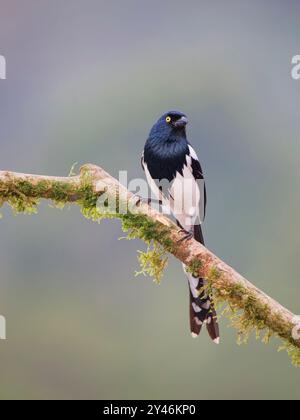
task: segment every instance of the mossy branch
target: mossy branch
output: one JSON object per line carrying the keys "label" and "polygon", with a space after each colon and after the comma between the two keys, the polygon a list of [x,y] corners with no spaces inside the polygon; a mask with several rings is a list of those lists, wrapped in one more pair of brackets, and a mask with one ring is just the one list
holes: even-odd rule
{"label": "mossy branch", "polygon": [[[206,287],[218,303],[227,303],[228,305],[224,312],[232,319],[232,325],[238,328],[240,341],[245,341],[252,330],[256,331],[258,335],[263,332],[263,341],[267,342],[273,334],[284,341],[283,347],[287,350],[295,365],[300,366],[300,320],[292,313],[252,284],[210,251],[193,239],[182,241],[184,235],[172,221],[143,202],[137,201],[136,197],[100,167],[93,165],[86,165],[81,168],[79,175],[67,177],[58,177],[24,174],[5,171],[0,171],[0,206],[7,202],[16,213],[35,213],[40,199],[48,199],[53,201],[55,205],[61,207],[68,203],[78,204],[84,216],[97,221],[107,217],[121,219],[123,230],[128,232],[128,238],[139,238],[145,241],[151,248],[145,253],[140,253],[139,257],[142,267],[142,272],[152,275],[159,281],[167,262],[166,253],[171,253],[179,260],[187,265],[190,272],[207,279]],[[104,198],[99,206],[99,197]],[[111,207],[111,202],[115,204],[113,211]]]}

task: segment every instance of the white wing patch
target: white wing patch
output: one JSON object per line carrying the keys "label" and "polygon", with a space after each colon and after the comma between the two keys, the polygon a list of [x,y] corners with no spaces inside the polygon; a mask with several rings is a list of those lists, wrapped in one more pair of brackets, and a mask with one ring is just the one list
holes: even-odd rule
{"label": "white wing patch", "polygon": [[189,150],[190,154],[190,158],[191,157],[196,160],[198,160],[198,157],[195,151],[191,145],[188,145]]}
{"label": "white wing patch", "polygon": [[[200,194],[201,198],[200,200],[199,219],[201,224],[204,221],[206,208],[206,194],[205,183],[203,178],[203,174],[199,160],[197,154],[191,145],[188,145],[189,150],[190,154],[191,166],[191,170],[195,177],[197,178],[201,177],[203,179],[199,180],[198,181],[200,189]],[[198,167],[194,173],[194,171],[193,164],[197,166],[199,166]],[[191,161],[193,160],[194,162]]]}

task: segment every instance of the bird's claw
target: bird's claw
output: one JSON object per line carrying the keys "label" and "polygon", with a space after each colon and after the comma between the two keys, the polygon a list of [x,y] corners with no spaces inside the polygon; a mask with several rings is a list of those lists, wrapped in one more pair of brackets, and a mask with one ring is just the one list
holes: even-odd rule
{"label": "bird's claw", "polygon": [[189,240],[193,238],[193,234],[192,233],[185,230],[186,229],[182,229],[178,232],[186,234],[184,235],[186,236],[184,236],[177,241],[177,243],[180,243],[184,241]]}
{"label": "bird's claw", "polygon": [[136,194],[135,194],[133,198],[137,199],[136,200],[135,205],[138,206],[142,203],[145,203],[149,205],[151,204],[151,198],[145,199],[140,196]]}

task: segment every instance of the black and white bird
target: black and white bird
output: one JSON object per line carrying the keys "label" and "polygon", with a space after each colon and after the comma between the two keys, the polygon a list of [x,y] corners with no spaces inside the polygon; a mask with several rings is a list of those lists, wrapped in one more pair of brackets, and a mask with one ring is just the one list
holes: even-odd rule
{"label": "black and white bird", "polygon": [[[199,242],[204,244],[201,226],[205,216],[206,204],[206,191],[202,169],[196,153],[187,140],[186,127],[188,120],[185,114],[177,111],[170,111],[162,116],[153,126],[145,145],[142,157],[142,166],[145,172],[146,178],[152,192],[164,209],[170,212],[175,218],[179,227],[195,238]],[[211,297],[206,295],[203,289],[206,280],[200,278],[196,278],[186,271],[184,266],[185,273],[188,279],[190,300],[190,327],[192,336],[197,337],[205,324],[209,334],[214,343],[219,343],[219,328],[215,309]]]}

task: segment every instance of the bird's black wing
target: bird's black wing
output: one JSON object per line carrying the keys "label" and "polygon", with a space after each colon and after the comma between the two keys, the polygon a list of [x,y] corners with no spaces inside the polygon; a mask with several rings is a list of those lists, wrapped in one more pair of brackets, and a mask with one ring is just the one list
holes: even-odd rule
{"label": "bird's black wing", "polygon": [[[161,205],[163,201],[168,202],[170,197],[169,188],[169,184],[168,180],[163,179],[161,180],[153,178],[152,174],[149,170],[147,163],[144,158],[144,153],[143,151],[141,158],[141,165],[143,170],[144,170],[149,187],[152,192],[156,198],[158,203]],[[151,198],[147,198],[149,203],[154,201],[156,201]]]}

